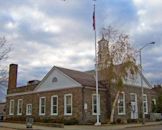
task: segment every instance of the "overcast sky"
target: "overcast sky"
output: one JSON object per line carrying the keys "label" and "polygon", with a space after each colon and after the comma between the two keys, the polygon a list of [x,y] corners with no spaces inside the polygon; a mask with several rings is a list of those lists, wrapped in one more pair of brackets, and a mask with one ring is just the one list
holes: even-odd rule
{"label": "overcast sky", "polygon": [[[45,75],[54,65],[74,69],[78,69],[82,71],[92,69],[94,68],[94,34],[92,24],[93,0],[15,0],[0,0],[0,35],[6,37],[7,41],[11,44],[12,48],[9,58],[4,64],[7,65],[11,63],[15,63],[19,65],[18,78],[18,85],[24,85],[28,80],[37,79],[41,80]],[[100,29],[109,25],[111,25],[130,35],[133,46],[140,49],[144,44],[155,41],[156,45],[149,46],[143,50],[142,56],[144,72],[145,75],[152,84],[162,83],[162,12],[162,0],[97,0],[96,5],[96,13],[97,39],[100,40]]]}

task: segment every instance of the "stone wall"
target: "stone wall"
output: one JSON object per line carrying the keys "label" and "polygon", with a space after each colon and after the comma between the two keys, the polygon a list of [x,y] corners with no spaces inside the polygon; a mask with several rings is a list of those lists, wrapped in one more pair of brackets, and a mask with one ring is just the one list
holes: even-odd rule
{"label": "stone wall", "polygon": [[[66,119],[75,118],[80,121],[81,119],[82,121],[82,102],[81,104],[82,98],[82,88],[72,88],[70,89],[66,89],[54,91],[44,92],[37,93],[25,95],[17,96],[7,97],[7,109],[6,107],[7,117],[9,119],[14,118],[19,119],[17,118],[24,119],[25,119],[26,115],[26,104],[32,104],[32,116],[37,120],[45,118],[50,118],[54,119],[59,118],[59,119],[63,118]],[[72,116],[70,116],[64,115],[64,94],[72,94],[72,101],[73,99],[72,108]],[[51,116],[51,96],[54,96],[52,95],[57,95],[58,97],[58,115],[56,116]],[[46,97],[46,112],[45,116],[40,116],[39,113],[39,98],[42,97]],[[23,99],[23,109],[22,116],[17,115],[17,105],[18,99]],[[14,115],[13,116],[9,115],[9,103],[11,99],[14,99],[14,109],[15,107],[14,111]]]}
{"label": "stone wall", "polygon": [[[118,102],[116,105],[115,114],[114,118],[115,116],[115,121],[117,121],[117,119],[121,119],[123,122],[127,122],[128,119],[131,119],[131,112],[130,101],[131,103],[130,97],[130,93],[135,93],[137,94],[137,98],[138,112],[138,118],[141,118],[142,117],[142,113],[141,111],[142,107],[140,106],[142,106],[141,97],[141,89],[140,87],[130,86],[125,86],[122,91],[125,93],[125,100],[126,114],[124,115],[118,115]],[[150,89],[144,89],[144,94],[148,95],[147,96],[148,106],[148,115],[145,115],[146,118],[149,118],[149,114],[152,110],[152,100],[155,96],[152,92],[152,90]],[[112,101],[113,103],[116,92],[115,90],[111,90]]]}
{"label": "stone wall", "polygon": [[6,103],[0,103],[0,116],[1,120],[0,118],[1,121],[3,117],[3,121],[6,117]]}
{"label": "stone wall", "polygon": [[[65,89],[52,91],[48,92],[41,92],[32,94],[17,96],[13,96],[7,97],[7,111],[6,109],[8,119],[19,120],[25,120],[26,116],[26,104],[32,104],[32,117],[37,121],[38,119],[38,121],[46,119],[54,119],[58,120],[65,119],[72,119],[74,118],[78,120],[80,124],[81,123],[94,123],[96,120],[96,115],[92,115],[92,94],[95,94],[96,92],[94,88],[68,88],[70,89]],[[64,115],[64,94],[72,94],[73,106],[72,107],[72,116],[70,116]],[[105,91],[101,90],[102,91],[99,91],[101,102],[101,113],[100,117],[102,122],[105,122],[106,120],[106,97],[105,99],[106,94]],[[51,96],[54,96],[52,95],[57,95],[58,97],[58,115],[56,116],[52,116],[51,113]],[[46,97],[46,112],[45,116],[40,116],[39,113],[39,98],[42,97]],[[19,115],[17,115],[17,105],[18,99],[23,99],[23,112],[21,116]],[[14,114],[13,116],[9,115],[9,103],[11,99],[14,99],[14,106],[15,104],[14,110]],[[87,110],[84,110],[84,106],[85,102],[87,105]]]}
{"label": "stone wall", "polygon": [[[84,110],[84,121],[88,123],[95,123],[96,121],[96,115],[93,115],[92,112],[92,95],[95,94],[96,94],[96,90],[95,89],[85,88],[84,91],[84,105],[86,102],[87,106],[87,110]],[[99,90],[100,100],[100,112],[101,110],[100,116],[100,120],[102,123],[106,123],[107,119],[107,115],[106,112],[107,114],[106,105],[106,91],[104,90]]]}
{"label": "stone wall", "polygon": [[[44,92],[35,93],[26,95],[16,96],[11,96],[7,97],[6,109],[7,117],[8,118],[26,119],[26,104],[32,104],[32,116],[37,120],[42,120],[46,118],[55,119],[70,119],[74,118],[78,120],[81,123],[95,123],[96,121],[96,115],[92,115],[92,94],[95,94],[96,92],[95,88],[86,87],[83,87],[79,88],[72,88],[59,90]],[[118,108],[116,104],[115,115],[115,120],[120,119],[124,122],[131,118],[130,96],[130,93],[136,93],[137,95],[138,111],[138,115],[139,119],[141,116],[141,87],[125,86],[122,91],[124,91],[125,95],[126,113],[125,115],[118,115]],[[106,123],[108,121],[110,114],[108,116],[109,110],[110,112],[112,102],[113,102],[116,92],[114,89],[110,89],[110,95],[104,90],[99,90],[100,97],[101,111],[100,120],[102,123]],[[72,108],[72,116],[68,116],[64,115],[64,94],[72,94],[73,105]],[[51,96],[53,96],[54,95],[58,95],[58,115],[56,116],[51,116]],[[39,113],[39,98],[42,97],[46,97],[46,112],[45,116],[40,116]],[[147,94],[148,104],[148,113],[150,113],[152,109],[151,107],[152,99],[156,95],[152,94],[152,90],[148,89],[144,89],[144,94]],[[23,112],[22,116],[18,116],[17,113],[17,103],[18,99],[23,99]],[[9,101],[12,99],[16,100],[15,101],[15,111],[13,116],[9,116]],[[86,110],[84,109],[85,105],[86,104],[87,104],[87,108]],[[107,101],[107,96],[110,99],[108,103]]]}

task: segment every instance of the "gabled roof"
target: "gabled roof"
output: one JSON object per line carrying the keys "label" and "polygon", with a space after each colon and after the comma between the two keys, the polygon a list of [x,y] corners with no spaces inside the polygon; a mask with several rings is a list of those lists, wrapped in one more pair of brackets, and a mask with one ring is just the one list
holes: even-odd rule
{"label": "gabled roof", "polygon": [[[97,86],[96,85],[96,83],[95,78],[93,74],[89,74],[85,72],[83,72],[76,70],[67,69],[67,68],[58,67],[54,66],[65,74],[73,79],[84,86],[93,87]],[[100,83],[99,86],[100,88],[104,88],[104,85],[103,87]]]}
{"label": "gabled roof", "polygon": [[[147,88],[152,88],[152,86],[148,80],[146,78],[142,72],[141,74],[141,72],[138,68],[138,74],[142,77],[143,81],[147,84]],[[91,75],[95,74],[95,70],[89,70],[91,71],[86,71],[87,74],[93,74]],[[121,67],[121,65],[117,65],[115,66],[116,68],[117,73],[120,69]],[[99,81],[103,82],[101,81],[104,81],[100,78],[100,74],[99,77]],[[128,78],[127,80],[124,81],[127,82]],[[141,86],[142,85],[138,86],[141,87]],[[130,83],[129,85],[131,85]],[[146,87],[145,85],[144,87]],[[127,83],[126,84],[127,86]],[[132,85],[133,85],[133,84],[132,83]]]}
{"label": "gabled roof", "polygon": [[153,88],[153,87],[150,83],[146,78],[143,73],[141,73],[140,69],[139,72],[143,79],[145,81],[149,88]]}
{"label": "gabled roof", "polygon": [[[152,86],[148,80],[146,78],[142,72],[141,74],[141,69],[140,71],[139,67],[137,71],[142,78],[145,83],[146,83],[149,88],[152,88]],[[121,65],[122,64],[114,66],[116,67],[117,72],[120,71]]]}

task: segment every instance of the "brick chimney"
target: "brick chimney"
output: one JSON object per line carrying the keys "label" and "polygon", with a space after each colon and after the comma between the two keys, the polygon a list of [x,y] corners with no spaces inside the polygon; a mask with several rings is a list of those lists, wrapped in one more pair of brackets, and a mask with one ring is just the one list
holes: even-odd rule
{"label": "brick chimney", "polygon": [[17,84],[17,71],[18,65],[16,64],[10,64],[9,69],[9,75],[8,86],[8,90],[16,88]]}

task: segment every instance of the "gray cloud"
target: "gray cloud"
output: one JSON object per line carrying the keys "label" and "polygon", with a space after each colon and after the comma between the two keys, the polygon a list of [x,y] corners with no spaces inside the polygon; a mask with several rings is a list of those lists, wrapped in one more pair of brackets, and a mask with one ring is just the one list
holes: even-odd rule
{"label": "gray cloud", "polygon": [[[7,0],[4,1],[0,1],[0,35],[4,35],[12,45],[13,50],[10,55],[9,60],[4,63],[6,65],[13,63],[19,64],[18,85],[26,84],[27,80],[40,79],[51,69],[53,65],[82,70],[94,69],[94,33],[92,29],[92,19],[93,5],[92,1],[82,1],[70,0],[65,2],[61,0],[48,0],[48,2],[43,0],[36,1],[30,0],[15,0],[11,2]],[[162,25],[161,14],[161,1],[159,0],[153,2],[150,0],[138,1],[140,0],[125,0],[121,1],[117,0],[101,0],[97,2],[96,9],[97,39],[101,38],[99,33],[101,28],[110,24],[131,35],[134,47],[139,48],[151,41],[155,41],[156,45],[146,48],[143,51],[142,59],[143,59],[144,72],[151,83],[162,83],[161,76],[162,71],[160,66],[162,61],[162,55],[161,51],[162,47],[162,41],[161,37],[162,33],[161,29]]]}

